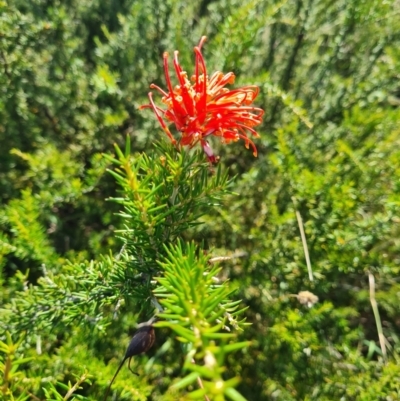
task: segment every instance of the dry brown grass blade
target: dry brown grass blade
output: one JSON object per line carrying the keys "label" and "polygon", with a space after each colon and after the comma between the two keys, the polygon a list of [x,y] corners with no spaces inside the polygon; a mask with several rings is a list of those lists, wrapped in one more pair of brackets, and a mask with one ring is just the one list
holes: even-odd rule
{"label": "dry brown grass blade", "polygon": [[380,345],[383,357],[386,362],[387,358],[387,354],[385,340],[386,342],[383,332],[380,316],[378,308],[378,305],[375,298],[375,281],[374,276],[370,272],[368,275],[369,279],[370,297],[370,301],[373,311],[377,328]]}

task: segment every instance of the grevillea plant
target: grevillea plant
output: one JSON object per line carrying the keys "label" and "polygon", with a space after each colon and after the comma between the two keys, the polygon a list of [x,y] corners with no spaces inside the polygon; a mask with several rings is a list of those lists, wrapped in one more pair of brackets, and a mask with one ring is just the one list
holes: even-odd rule
{"label": "grevillea plant", "polygon": [[[240,379],[230,375],[225,366],[226,355],[247,347],[249,342],[237,342],[237,334],[246,325],[243,312],[239,307],[240,301],[233,298],[233,290],[226,281],[218,279],[219,268],[212,260],[212,255],[193,243],[187,243],[181,238],[184,232],[199,223],[199,218],[221,202],[231,183],[221,167],[213,168],[218,159],[214,154],[208,141],[211,136],[221,137],[223,144],[243,139],[247,148],[251,145],[255,157],[258,151],[248,134],[259,137],[253,127],[261,123],[263,111],[251,105],[258,93],[258,87],[250,86],[230,90],[224,86],[234,83],[235,74],[216,72],[209,77],[201,50],[205,36],[195,48],[195,70],[191,80],[178,62],[178,51],[174,55],[174,67],[177,78],[177,85],[173,86],[168,68],[168,53],[164,53],[164,66],[167,90],[152,84],[162,95],[163,108],[156,105],[151,92],[149,94],[150,104],[141,107],[152,109],[172,144],[157,144],[153,155],[143,154],[135,158],[131,158],[129,140],[124,154],[116,147],[117,158],[109,158],[117,167],[112,173],[122,188],[123,196],[115,200],[123,205],[122,215],[126,227],[118,232],[124,242],[124,251],[130,260],[130,265],[142,284],[136,287],[141,301],[146,300],[158,310],[156,327],[168,327],[176,335],[176,339],[184,344],[184,375],[172,385],[175,391],[198,387],[190,392],[190,399],[223,400],[227,398],[238,401],[244,399],[234,388]],[[200,144],[206,156],[202,153],[192,149],[196,144]],[[174,133],[169,128],[169,123],[174,124]]]}
{"label": "grevillea plant", "polygon": [[[202,50],[205,36],[195,48],[195,70],[191,81],[179,64],[177,51],[174,57],[174,66],[178,82],[173,86],[168,67],[168,53],[163,54],[167,90],[151,85],[161,93],[164,108],[156,105],[150,92],[150,104],[141,107],[153,110],[169,140],[165,141],[163,137],[147,152],[138,154],[132,151],[129,136],[124,151],[115,145],[115,155],[104,155],[111,165],[110,172],[119,186],[120,194],[110,200],[120,205],[121,226],[115,232],[121,243],[121,248],[117,255],[108,255],[96,261],[74,263],[57,272],[43,266],[43,275],[36,285],[25,288],[13,301],[5,313],[4,328],[12,332],[45,333],[55,327],[66,332],[72,327],[81,327],[104,332],[114,319],[123,314],[136,314],[138,322],[154,318],[155,336],[161,328],[182,345],[176,360],[182,360],[181,373],[177,374],[167,393],[172,399],[245,400],[235,388],[240,380],[226,368],[226,355],[245,349],[250,343],[238,341],[238,335],[246,325],[244,313],[229,283],[220,277],[220,270],[211,249],[204,249],[203,245],[185,241],[185,234],[202,222],[201,218],[221,203],[233,184],[212,150],[209,141],[211,137],[220,137],[225,144],[243,139],[247,148],[251,146],[256,157],[258,151],[249,136],[258,137],[254,127],[261,123],[263,111],[251,105],[259,91],[254,85],[230,90],[225,86],[234,82],[234,74],[217,72],[208,77]],[[111,378],[107,376],[98,382],[99,394],[105,393]],[[128,359],[135,372],[144,373],[138,358]],[[115,396],[121,389],[116,378],[111,391]],[[135,379],[133,375],[131,389],[137,395]],[[143,350],[136,342],[134,356]],[[195,147],[198,143],[204,152]]]}

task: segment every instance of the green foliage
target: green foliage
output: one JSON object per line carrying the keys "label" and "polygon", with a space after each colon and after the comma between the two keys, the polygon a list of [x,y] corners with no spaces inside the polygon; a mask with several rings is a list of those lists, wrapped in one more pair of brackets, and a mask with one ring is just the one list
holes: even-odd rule
{"label": "green foliage", "polygon": [[[124,351],[135,324],[161,309],[156,345],[149,355],[132,359],[132,367],[142,375],[137,379],[125,368],[112,386],[114,400],[171,400],[197,398],[247,400],[395,400],[399,398],[399,223],[400,208],[399,127],[399,3],[393,0],[381,1],[274,0],[269,2],[228,0],[189,2],[178,0],[159,1],[41,0],[0,0],[0,335],[1,399],[101,399]],[[159,141],[162,134],[155,118],[137,107],[145,103],[150,82],[163,86],[162,52],[176,50],[190,77],[193,72],[193,47],[203,34],[208,37],[204,50],[208,70],[235,71],[238,84],[255,84],[261,88],[256,104],[265,110],[265,122],[257,142],[258,160],[238,146],[225,147],[214,141],[212,145],[222,162],[213,172],[196,151],[180,153]],[[387,352],[381,349],[367,275],[375,276],[377,304]],[[296,213],[302,218],[314,280],[309,280]],[[298,294],[309,290],[320,299],[308,309]],[[208,262],[218,255],[222,261],[219,267]],[[124,152],[120,150],[128,134],[130,141]],[[205,390],[200,389],[196,379],[201,378]],[[116,155],[108,155],[115,142]],[[251,325],[243,327],[244,316]]]}
{"label": "green foliage", "polygon": [[211,207],[217,205],[227,185],[227,174],[222,174],[220,167],[210,178],[210,168],[197,154],[177,153],[172,146],[159,145],[157,151],[150,155],[142,154],[130,162],[130,141],[128,137],[125,154],[116,146],[117,159],[106,157],[119,167],[114,171],[110,171],[123,191],[124,197],[111,199],[123,206],[124,211],[119,213],[125,222],[125,228],[117,231],[129,249],[138,259],[138,268],[143,270],[147,262],[144,256],[152,255],[149,270],[160,255],[164,253],[163,245],[173,242],[181,236],[183,232],[198,224],[198,219]]}
{"label": "green foliage", "polygon": [[[222,332],[227,328],[221,319],[227,319],[232,328],[238,329],[243,322],[235,320],[244,310],[237,310],[238,301],[233,302],[226,299],[231,293],[226,284],[215,285],[218,269],[214,267],[206,274],[204,267],[208,263],[205,256],[195,263],[195,247],[189,247],[187,256],[182,254],[183,248],[176,249],[181,253],[177,256],[166,249],[166,245],[174,243],[181,238],[184,232],[198,225],[198,219],[221,200],[228,184],[227,174],[222,174],[220,167],[215,171],[205,162],[201,153],[178,152],[170,145],[158,144],[150,156],[144,153],[132,156],[128,137],[124,153],[116,146],[116,157],[106,156],[116,167],[111,173],[120,187],[122,196],[110,199],[123,207],[118,214],[124,223],[122,228],[116,231],[123,243],[121,250],[116,256],[103,256],[100,262],[64,263],[61,270],[56,269],[46,270],[46,264],[42,265],[42,274],[37,283],[17,292],[3,311],[3,327],[14,332],[25,332],[30,335],[45,332],[54,327],[58,330],[69,330],[77,325],[94,334],[104,332],[113,309],[115,314],[122,307],[146,314],[151,313],[155,306],[163,311],[156,297],[184,296],[185,290],[181,294],[168,284],[188,275],[195,275],[185,284],[193,286],[191,293],[195,298],[204,297],[200,303],[193,303],[194,299],[182,299],[193,315],[189,321],[190,325],[179,323],[186,320],[187,307],[170,313],[173,304],[166,303],[166,312],[159,314],[160,318],[178,320],[174,325],[159,323],[159,327],[170,327],[191,342],[200,334],[200,344],[196,339],[192,347],[185,350],[186,360],[205,359],[206,366],[189,367],[198,374],[189,381],[185,377],[174,389],[186,387],[197,379],[204,378],[204,389],[191,394],[196,398],[205,394],[215,394],[216,399],[224,399],[224,394],[237,401],[242,398],[233,387],[238,383],[238,379],[222,380],[222,373],[225,354],[247,346],[247,342],[227,344],[227,340],[235,338],[234,334]],[[48,399],[55,390],[55,386],[42,390]],[[154,279],[159,273],[166,278],[160,277],[162,287],[157,288]],[[42,232],[31,231],[37,242]],[[178,268],[172,273],[168,259]],[[49,258],[43,258],[48,264],[54,265]],[[164,255],[166,263],[158,263]],[[187,259],[182,266],[177,261]],[[215,345],[216,340],[223,343],[219,346]],[[15,205],[9,204],[14,211]],[[205,374],[212,367],[212,372]],[[203,327],[207,321],[208,328]]]}
{"label": "green foliage", "polygon": [[224,394],[231,399],[240,401],[244,398],[232,388],[240,381],[236,378],[224,381],[222,375],[225,370],[224,365],[226,354],[249,346],[249,342],[227,342],[236,338],[235,334],[220,331],[228,324],[233,328],[240,328],[244,321],[237,321],[236,317],[244,312],[237,309],[239,301],[233,302],[228,298],[232,292],[225,283],[219,283],[217,277],[219,269],[214,266],[207,266],[208,258],[204,255],[200,255],[197,259],[195,246],[191,245],[186,250],[180,243],[169,251],[164,261],[160,263],[165,274],[156,280],[162,285],[154,290],[154,294],[161,299],[161,304],[165,309],[159,316],[167,320],[156,324],[157,327],[168,327],[178,335],[177,339],[187,345],[184,368],[190,372],[178,382],[173,385],[174,390],[183,388],[201,378],[204,387],[191,393],[189,399],[203,399],[206,395],[215,400],[224,400]]}
{"label": "green foliage", "polygon": [[[27,378],[19,367],[32,361],[34,357],[23,357],[20,350],[23,339],[22,337],[18,342],[14,343],[9,332],[6,332],[6,342],[0,341],[0,351],[4,356],[4,360],[0,359],[0,373],[2,377],[2,386],[0,389],[3,400],[22,401],[31,399],[32,394],[27,383],[31,381]],[[47,400],[67,400],[79,389],[81,384],[86,381],[90,383],[86,372],[77,379],[75,384],[68,383],[68,385],[61,383],[56,383],[58,387],[62,389],[60,393],[55,384],[50,383],[43,389]],[[86,401],[88,398],[78,395],[74,399]]]}

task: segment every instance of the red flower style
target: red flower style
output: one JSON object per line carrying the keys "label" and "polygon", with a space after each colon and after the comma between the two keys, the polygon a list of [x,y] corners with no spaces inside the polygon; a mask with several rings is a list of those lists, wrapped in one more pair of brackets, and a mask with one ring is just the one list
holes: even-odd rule
{"label": "red flower style", "polygon": [[253,101],[257,96],[259,91],[257,86],[248,86],[231,90],[224,87],[228,84],[233,84],[236,76],[231,72],[224,75],[222,72],[215,72],[209,79],[201,49],[207,37],[203,36],[200,41],[199,45],[194,48],[195,56],[195,74],[190,80],[178,61],[178,51],[175,50],[173,63],[179,84],[173,88],[169,71],[167,51],[163,54],[165,76],[167,85],[167,92],[154,84],[150,86],[162,94],[162,102],[167,106],[165,110],[155,105],[151,92],[148,94],[151,103],[140,108],[152,108],[163,129],[173,143],[177,143],[166,124],[171,122],[175,124],[176,128],[181,134],[179,145],[192,147],[199,141],[211,164],[217,160],[206,138],[211,135],[221,137],[222,143],[229,143],[244,139],[246,148],[252,147],[254,156],[257,156],[257,150],[254,144],[247,135],[248,131],[255,137],[260,137],[253,127],[261,123],[263,113],[262,109],[250,106]]}

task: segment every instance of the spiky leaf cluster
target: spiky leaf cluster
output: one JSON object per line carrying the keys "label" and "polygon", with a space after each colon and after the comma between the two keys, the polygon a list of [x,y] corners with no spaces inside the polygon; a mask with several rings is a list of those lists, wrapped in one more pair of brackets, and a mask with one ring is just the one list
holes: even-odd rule
{"label": "spiky leaf cluster", "polygon": [[190,394],[190,399],[202,399],[207,396],[214,400],[224,400],[226,395],[233,400],[239,401],[244,399],[233,387],[239,383],[239,378],[224,379],[225,367],[225,358],[227,354],[247,347],[250,342],[236,342],[236,333],[230,333],[229,325],[233,328],[239,328],[245,325],[244,320],[237,320],[245,309],[238,310],[239,301],[230,300],[233,291],[225,282],[221,282],[218,278],[219,268],[215,265],[209,263],[209,258],[192,244],[187,246],[180,243],[167,250],[167,256],[159,263],[164,274],[156,279],[160,285],[154,290],[154,294],[161,299],[161,305],[166,309],[159,316],[166,321],[155,324],[159,327],[168,327],[177,335],[177,339],[185,344],[186,354],[184,368],[189,373],[174,385],[175,389],[183,388],[200,379],[204,386]]}

